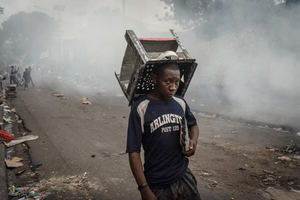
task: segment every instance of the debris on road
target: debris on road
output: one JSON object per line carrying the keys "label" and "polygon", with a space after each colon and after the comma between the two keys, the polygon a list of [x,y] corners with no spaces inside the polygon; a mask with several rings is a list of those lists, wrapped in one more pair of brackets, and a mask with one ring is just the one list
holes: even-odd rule
{"label": "debris on road", "polygon": [[81,103],[86,105],[90,105],[91,103],[88,99],[87,97],[83,97],[81,101]]}
{"label": "debris on road", "polygon": [[216,114],[208,114],[201,112],[200,112],[196,114],[203,118],[215,119],[217,117]]}
{"label": "debris on road", "polygon": [[291,143],[285,146],[281,147],[277,147],[277,148],[269,146],[266,146],[265,148],[273,152],[279,152],[285,154],[292,154],[299,153],[300,151],[300,146],[296,144],[293,142],[291,142]]}
{"label": "debris on road", "polygon": [[87,172],[84,172],[84,173],[79,182],[79,184],[80,184],[86,181],[87,179]]}
{"label": "debris on road", "polygon": [[272,171],[267,170],[263,170],[263,172],[267,174],[274,175],[274,172]]}
{"label": "debris on road", "polygon": [[273,187],[269,187],[265,190],[266,194],[263,196],[268,200],[299,200],[299,194],[291,190],[292,191],[287,191],[278,189]]}
{"label": "debris on road", "polygon": [[202,170],[199,174],[199,175],[204,177],[208,177],[212,176],[212,174],[206,171]]}
{"label": "debris on road", "polygon": [[5,94],[6,92],[6,97],[9,98],[16,98],[16,91],[17,85],[15,84],[11,84],[7,86],[6,90]]}
{"label": "debris on road", "polygon": [[278,149],[271,147],[268,146],[266,147],[265,148],[273,152],[278,151]]}
{"label": "debris on road", "polygon": [[9,124],[15,122],[9,117],[4,117],[3,115],[3,119],[4,123]]}
{"label": "debris on road", "polygon": [[20,170],[15,173],[17,176],[23,174],[26,170],[27,169],[23,169],[21,170]]}
{"label": "debris on road", "polygon": [[277,160],[286,161],[291,161],[292,159],[286,156],[281,156],[277,158],[279,159]]}
{"label": "debris on road", "polygon": [[6,130],[0,130],[0,137],[4,138],[5,140],[5,142],[9,142],[15,139],[14,134],[13,136],[10,132],[9,134]]}
{"label": "debris on road", "polygon": [[[97,182],[92,181],[88,180],[87,171],[81,175],[75,175],[67,177],[66,176],[58,177],[52,177],[48,179],[43,179],[38,182],[27,184],[21,187],[14,186],[14,185],[10,187],[9,192],[9,196],[16,196],[19,198],[25,197],[25,200],[34,199],[57,199],[57,195],[64,195],[68,193],[72,195],[79,194],[85,196],[81,199],[91,199],[85,191],[92,189],[99,190],[101,191],[105,189]],[[68,199],[78,199],[73,196]]]}
{"label": "debris on road", "polygon": [[4,108],[4,112],[11,113],[11,112],[15,112],[15,108],[10,109],[10,107],[9,106],[5,106]]}
{"label": "debris on road", "polygon": [[38,168],[42,166],[42,165],[40,162],[39,164],[31,165],[30,168],[34,173]]}
{"label": "debris on road", "polygon": [[5,147],[10,147],[24,142],[38,139],[39,137],[40,136],[32,135],[26,135],[28,136],[23,136],[15,139],[7,143],[8,142],[4,142],[4,144],[7,146]]}
{"label": "debris on road", "polygon": [[9,191],[8,195],[11,196],[18,196],[19,192],[16,191],[16,187],[13,185],[9,187],[8,190]]}
{"label": "debris on road", "polygon": [[293,159],[294,158],[296,160],[300,160],[300,155],[294,155]]}
{"label": "debris on road", "polygon": [[24,187],[17,187],[13,185],[9,187],[9,191],[8,195],[12,197],[18,197],[18,200],[23,200],[32,199],[39,200],[46,199],[47,196],[51,194],[48,192],[39,192],[37,187],[40,187],[38,186],[29,186],[31,185]]}
{"label": "debris on road", "polygon": [[10,159],[5,159],[6,166],[9,168],[15,168],[24,166],[24,165],[21,161],[24,159],[17,157],[13,157]]}
{"label": "debris on road", "polygon": [[284,153],[288,153],[290,154],[300,152],[300,147],[296,144],[293,142],[291,142],[291,143],[282,148],[281,147],[281,152]]}
{"label": "debris on road", "polygon": [[268,175],[267,177],[262,180],[262,181],[264,185],[273,186],[277,184],[277,182],[276,177],[272,176],[273,175]]}
{"label": "debris on road", "polygon": [[73,176],[67,177],[66,180],[62,181],[64,182],[62,183],[69,184],[73,182],[76,182],[74,180],[79,176],[75,175]]}
{"label": "debris on road", "polygon": [[56,97],[64,97],[64,94],[60,93],[53,93],[52,95]]}
{"label": "debris on road", "polygon": [[207,186],[209,189],[215,188],[218,184],[218,182],[214,180],[209,180],[211,179],[207,180],[211,182],[212,183],[208,183]]}
{"label": "debris on road", "polygon": [[63,183],[68,184],[72,184],[70,183],[75,184],[80,184],[86,181],[87,179],[87,172],[84,172],[84,174],[82,176],[76,175],[65,178],[65,180],[63,180]]}
{"label": "debris on road", "polygon": [[284,128],[278,127],[280,128],[273,128],[275,131],[283,133],[289,133],[289,131],[282,129]]}
{"label": "debris on road", "polygon": [[292,192],[299,193],[300,195],[300,190],[292,189],[291,190]]}

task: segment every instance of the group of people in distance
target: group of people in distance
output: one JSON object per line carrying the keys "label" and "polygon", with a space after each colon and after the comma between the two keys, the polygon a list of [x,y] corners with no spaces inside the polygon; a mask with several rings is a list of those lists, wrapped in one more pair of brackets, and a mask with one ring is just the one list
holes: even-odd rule
{"label": "group of people in distance", "polygon": [[34,84],[32,79],[31,74],[32,69],[31,66],[30,66],[24,70],[23,75],[22,77],[20,71],[19,73],[19,68],[16,68],[16,66],[11,66],[10,75],[10,84],[16,84],[18,86],[23,86],[24,88],[28,88],[30,83],[32,84],[32,87],[34,87]]}

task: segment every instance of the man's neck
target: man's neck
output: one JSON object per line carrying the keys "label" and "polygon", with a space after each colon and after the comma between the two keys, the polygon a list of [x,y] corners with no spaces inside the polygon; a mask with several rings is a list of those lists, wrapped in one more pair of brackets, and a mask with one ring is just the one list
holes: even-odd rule
{"label": "man's neck", "polygon": [[148,97],[154,100],[168,101],[170,99],[166,99],[162,97],[163,96],[158,94],[154,92],[149,94],[148,93]]}

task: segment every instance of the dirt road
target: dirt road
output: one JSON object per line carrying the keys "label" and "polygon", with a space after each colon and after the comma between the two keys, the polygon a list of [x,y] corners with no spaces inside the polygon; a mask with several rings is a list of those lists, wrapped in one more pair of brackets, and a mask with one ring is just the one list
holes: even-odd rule
{"label": "dirt road", "polygon": [[[119,97],[107,97],[100,94],[88,97],[92,105],[84,105],[79,102],[84,95],[68,89],[55,89],[47,87],[39,87],[24,91],[19,89],[17,98],[10,100],[10,104],[14,107],[25,122],[25,126],[35,134],[41,137],[37,140],[29,143],[31,157],[34,163],[40,163],[44,164],[38,169],[40,180],[51,194],[46,199],[114,199],[131,200],[140,199],[135,183],[129,168],[128,157],[124,154],[126,139],[127,124],[129,109],[125,98]],[[232,121],[200,113],[195,113],[198,119],[200,134],[196,155],[190,159],[190,167],[197,178],[200,192],[203,199],[214,200],[232,199],[251,200],[269,199],[294,200],[299,199],[300,179],[300,166],[299,153],[300,137],[290,133],[263,126],[258,126],[245,123]],[[72,184],[77,177],[82,177],[86,180],[84,185]],[[292,161],[282,161],[277,158],[285,154]],[[64,97],[53,97],[54,92],[63,93]],[[290,154],[284,151],[290,149]],[[295,147],[292,152],[290,147]]]}

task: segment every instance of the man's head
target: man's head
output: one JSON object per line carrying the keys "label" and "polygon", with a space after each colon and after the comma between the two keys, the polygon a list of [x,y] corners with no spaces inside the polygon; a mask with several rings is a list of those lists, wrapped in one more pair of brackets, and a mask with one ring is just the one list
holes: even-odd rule
{"label": "man's head", "polygon": [[171,99],[176,93],[179,87],[180,79],[180,70],[177,64],[175,63],[167,63],[169,64],[164,64],[156,67],[154,70],[152,77],[152,80],[155,85],[155,89],[154,91],[155,93],[160,99],[165,100]]}

